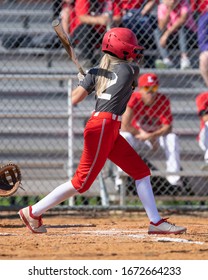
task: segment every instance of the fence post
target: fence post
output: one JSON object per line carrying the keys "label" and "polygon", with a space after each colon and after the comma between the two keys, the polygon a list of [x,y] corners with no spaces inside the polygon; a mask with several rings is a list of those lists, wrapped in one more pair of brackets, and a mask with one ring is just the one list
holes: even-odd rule
{"label": "fence post", "polygon": [[[68,94],[67,98],[68,104],[68,165],[67,169],[69,181],[72,178],[73,174],[73,107],[71,101],[72,83],[72,79],[71,77],[68,81]],[[69,198],[69,205],[72,206],[74,205],[74,197],[70,197],[72,198]]]}

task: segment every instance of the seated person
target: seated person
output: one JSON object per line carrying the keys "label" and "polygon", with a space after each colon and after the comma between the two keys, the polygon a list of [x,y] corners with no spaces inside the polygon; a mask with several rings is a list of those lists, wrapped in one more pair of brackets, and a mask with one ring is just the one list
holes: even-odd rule
{"label": "seated person", "polygon": [[110,26],[112,27],[119,26],[122,18],[122,9],[121,11],[119,0],[111,1],[113,5],[109,5],[109,1],[100,0],[98,1],[80,0],[76,0],[73,12],[71,15],[70,24],[70,36],[72,41],[74,45],[78,50],[77,54],[80,58],[86,60],[90,64],[85,67],[90,67],[98,63],[98,61],[100,58],[100,48],[103,35]]}
{"label": "seated person", "polygon": [[[135,34],[139,36],[141,42],[144,47],[148,48],[154,44],[154,38],[152,41],[152,34],[153,30],[157,27],[157,21],[156,16],[151,13],[156,5],[159,1],[157,0],[135,0],[131,1],[127,0],[121,0],[121,3],[123,12],[122,25],[132,30]],[[142,37],[141,39],[141,35],[142,33]]]}
{"label": "seated person", "polygon": [[[172,125],[173,119],[169,100],[165,95],[158,92],[159,82],[158,77],[153,73],[147,73],[139,76],[138,83],[139,91],[133,93],[129,101],[125,112],[122,117],[121,128],[120,134],[124,137],[139,154],[146,149],[154,151],[160,147],[164,150],[166,158],[166,166],[167,172],[174,173],[180,171],[180,158],[178,137],[172,131]],[[171,185],[183,186],[180,176],[176,175],[168,175],[166,178]],[[120,186],[122,181],[119,175],[121,170],[118,169],[116,180],[116,187]]]}
{"label": "seated person", "polygon": [[175,42],[178,42],[181,57],[180,62],[180,68],[183,69],[190,68],[191,64],[187,53],[188,45],[188,41],[187,34],[196,32],[196,27],[195,22],[191,14],[190,10],[190,6],[186,0],[178,1],[180,0],[163,0],[161,4],[158,5],[158,28],[154,32],[155,38],[160,55],[162,59],[156,60],[156,68],[173,68],[174,64],[170,57],[168,49],[170,45],[175,49]]}
{"label": "seated person", "polygon": [[208,170],[208,92],[205,92],[200,94],[196,97],[196,103],[199,119],[200,117],[200,131],[197,138],[200,147],[204,152],[204,164],[201,169]]}
{"label": "seated person", "polygon": [[70,22],[71,17],[73,21],[73,15],[72,15],[74,8],[74,2],[76,1],[72,0],[64,0],[62,3],[61,14],[60,12],[61,18],[61,20],[63,28],[66,34],[69,36],[70,34],[69,35],[70,29]]}

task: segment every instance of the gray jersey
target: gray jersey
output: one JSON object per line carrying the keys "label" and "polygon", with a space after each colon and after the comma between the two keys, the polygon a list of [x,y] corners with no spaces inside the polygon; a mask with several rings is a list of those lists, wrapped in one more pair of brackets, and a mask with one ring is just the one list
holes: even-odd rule
{"label": "gray jersey", "polygon": [[[113,71],[103,70],[102,75],[108,76],[109,81],[104,92],[98,97],[96,97],[97,99],[95,107],[95,111],[104,112],[109,112],[113,113],[117,115],[122,115],[126,108],[127,103],[132,93],[132,85],[137,85],[137,81],[139,73],[139,67],[132,64],[132,65],[125,63],[121,62],[121,63],[115,65]],[[85,78],[80,84],[90,94],[95,91],[96,78],[98,74],[98,67],[90,69]]]}

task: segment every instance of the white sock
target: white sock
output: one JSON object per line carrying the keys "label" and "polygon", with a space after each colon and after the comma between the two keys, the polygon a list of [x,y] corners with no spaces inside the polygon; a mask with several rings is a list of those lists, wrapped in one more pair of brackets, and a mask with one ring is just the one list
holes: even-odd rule
{"label": "white sock", "polygon": [[35,216],[39,216],[41,215],[49,209],[59,204],[64,201],[70,197],[75,196],[73,195],[78,194],[77,190],[74,188],[71,182],[72,181],[69,181],[65,183],[60,185],[56,188],[50,193],[48,195],[32,206],[32,214]]}
{"label": "white sock", "polygon": [[148,176],[144,178],[139,180],[136,180],[136,185],[137,193],[141,201],[149,219],[151,222],[156,223],[160,220],[161,220],[161,218],[158,212],[156,205],[155,199],[153,193],[152,187],[150,181],[150,176]]}

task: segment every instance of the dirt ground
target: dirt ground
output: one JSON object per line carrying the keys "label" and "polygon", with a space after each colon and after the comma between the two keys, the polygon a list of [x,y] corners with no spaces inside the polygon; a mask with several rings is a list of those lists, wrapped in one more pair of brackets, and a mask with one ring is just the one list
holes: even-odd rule
{"label": "dirt ground", "polygon": [[178,214],[170,214],[170,221],[187,227],[187,233],[180,235],[147,235],[148,224],[148,220],[145,213],[107,213],[103,214],[89,215],[84,214],[54,215],[44,216],[44,222],[49,233],[39,235],[30,233],[22,223],[17,214],[6,216],[0,216],[0,259],[5,260],[95,260],[165,260],[208,260],[208,213],[202,212],[198,213]]}

